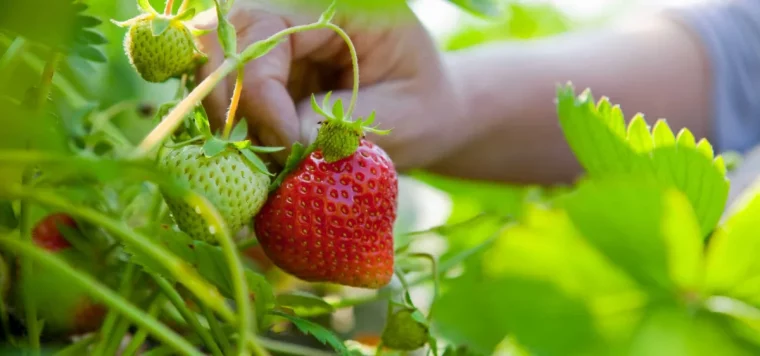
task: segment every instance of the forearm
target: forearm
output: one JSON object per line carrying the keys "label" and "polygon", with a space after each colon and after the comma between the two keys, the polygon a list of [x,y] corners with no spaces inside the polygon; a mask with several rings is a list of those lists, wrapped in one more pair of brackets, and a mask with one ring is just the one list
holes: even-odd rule
{"label": "forearm", "polygon": [[629,119],[635,112],[644,112],[650,124],[659,117],[666,117],[675,131],[686,125],[698,138],[711,135],[709,120],[709,71],[701,47],[689,32],[673,22],[658,21],[648,25],[639,25],[637,29],[596,31],[592,33],[578,33],[534,42],[501,44],[448,55],[449,66],[461,93],[465,97],[469,114],[467,124],[478,130],[477,138],[460,147],[454,154],[440,161],[429,169],[445,174],[473,178],[528,183],[554,183],[573,179],[581,170],[564,140],[557,121],[554,99],[557,85],[570,81],[580,90],[590,87],[596,96],[605,95],[621,106]]}

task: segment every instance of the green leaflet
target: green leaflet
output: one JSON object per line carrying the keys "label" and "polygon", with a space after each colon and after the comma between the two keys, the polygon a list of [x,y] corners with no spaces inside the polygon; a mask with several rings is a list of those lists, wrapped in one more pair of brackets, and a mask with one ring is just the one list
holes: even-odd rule
{"label": "green leaflet", "polygon": [[339,354],[344,355],[348,353],[348,350],[341,340],[337,336],[327,329],[320,325],[293,315],[274,310],[269,312],[272,314],[286,319],[293,323],[299,330],[306,334],[310,334],[324,344],[329,345],[335,349]]}
{"label": "green leaflet", "polygon": [[760,247],[760,233],[757,223],[760,212],[760,195],[756,184],[736,205],[732,212],[727,218],[716,230],[712,237],[707,254],[707,270],[705,278],[706,289],[711,293],[736,298],[756,306],[760,304],[760,262],[757,258]]}
{"label": "green leaflet", "polygon": [[277,295],[277,303],[278,307],[283,307],[292,310],[297,315],[303,317],[308,317],[314,315],[331,314],[335,309],[331,304],[327,303],[324,299],[312,294],[300,291],[296,291],[285,294]]}
{"label": "green leaflet", "polygon": [[618,105],[612,105],[605,96],[596,103],[589,89],[577,96],[571,83],[557,88],[559,121],[568,143],[590,178],[601,178],[610,176],[635,174],[644,177],[653,177],[662,184],[674,186],[685,194],[694,208],[698,219],[702,236],[706,237],[719,221],[728,197],[729,182],[725,176],[726,168],[721,156],[715,156],[712,146],[704,139],[696,143],[693,134],[686,128],[675,135],[664,119],[657,120],[651,132],[642,114],[634,115],[626,129],[624,115]]}
{"label": "green leaflet", "polygon": [[644,287],[655,292],[674,293],[680,290],[699,290],[702,274],[703,263],[702,254],[702,244],[696,219],[692,208],[682,193],[672,188],[664,188],[656,181],[634,177],[594,180],[583,182],[575,192],[563,198],[561,202],[575,226],[590,243],[611,261]]}

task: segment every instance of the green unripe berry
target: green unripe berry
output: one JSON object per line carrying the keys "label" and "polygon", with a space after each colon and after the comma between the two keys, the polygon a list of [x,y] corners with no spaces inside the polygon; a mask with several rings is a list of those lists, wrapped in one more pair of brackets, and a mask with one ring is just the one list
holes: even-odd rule
{"label": "green unripe berry", "polygon": [[[160,83],[193,70],[197,59],[194,40],[191,32],[181,21],[153,16],[142,18],[134,22],[130,27],[124,42],[125,50],[132,65],[144,80],[149,82]],[[159,35],[154,35],[153,25],[154,21],[168,21],[167,27]]]}

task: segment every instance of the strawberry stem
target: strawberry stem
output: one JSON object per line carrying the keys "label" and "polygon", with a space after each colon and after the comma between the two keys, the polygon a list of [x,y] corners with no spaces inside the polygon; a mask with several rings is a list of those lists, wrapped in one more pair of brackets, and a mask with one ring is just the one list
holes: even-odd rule
{"label": "strawberry stem", "polygon": [[227,141],[232,130],[243,86],[244,70],[244,66],[239,66],[237,72],[237,76],[232,98],[226,119],[223,133],[222,138]]}
{"label": "strawberry stem", "polygon": [[164,10],[164,14],[168,16],[172,14],[174,0],[167,0],[166,3]]}
{"label": "strawberry stem", "polygon": [[337,33],[344,41],[348,47],[351,58],[353,71],[353,81],[352,94],[349,106],[346,113],[346,117],[350,117],[355,108],[358,97],[360,79],[359,76],[358,56],[354,45],[347,33],[339,27],[331,23],[327,23],[326,27]]}

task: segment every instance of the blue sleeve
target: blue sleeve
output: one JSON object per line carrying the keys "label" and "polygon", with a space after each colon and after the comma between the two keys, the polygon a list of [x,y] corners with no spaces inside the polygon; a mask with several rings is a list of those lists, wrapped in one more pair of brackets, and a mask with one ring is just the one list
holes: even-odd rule
{"label": "blue sleeve", "polygon": [[687,8],[674,9],[669,13],[679,18],[694,31],[703,44],[706,51],[712,75],[712,112],[714,136],[711,140],[717,151],[733,150],[744,152],[760,143],[760,0],[731,0],[727,1],[707,3]]}

